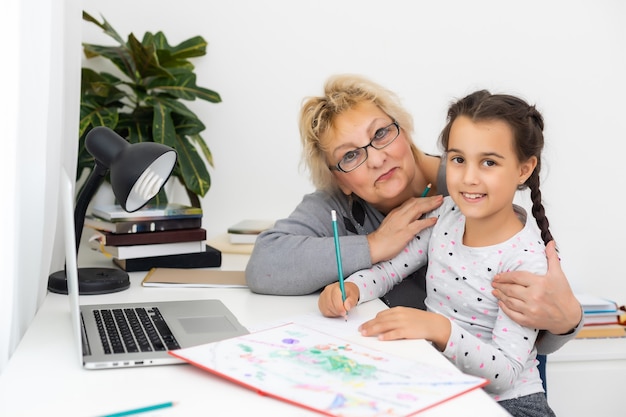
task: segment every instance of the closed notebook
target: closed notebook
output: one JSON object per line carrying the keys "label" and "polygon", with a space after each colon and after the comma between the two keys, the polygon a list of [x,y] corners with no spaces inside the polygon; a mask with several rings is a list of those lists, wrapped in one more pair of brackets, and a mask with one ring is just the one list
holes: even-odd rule
{"label": "closed notebook", "polygon": [[142,282],[143,287],[247,287],[244,271],[237,271],[201,269],[160,268],[153,268],[148,273]]}
{"label": "closed notebook", "polygon": [[222,260],[222,252],[211,246],[205,244],[205,251],[201,252],[159,256],[144,257],[128,259],[122,259],[112,258],[113,262],[122,269],[127,272],[148,271],[153,268],[203,268],[220,267]]}

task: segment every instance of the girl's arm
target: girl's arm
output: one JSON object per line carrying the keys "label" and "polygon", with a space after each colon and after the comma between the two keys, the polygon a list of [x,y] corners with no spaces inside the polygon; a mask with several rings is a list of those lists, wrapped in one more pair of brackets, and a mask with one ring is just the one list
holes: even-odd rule
{"label": "girl's arm", "polygon": [[450,338],[442,354],[450,360],[460,369],[467,373],[487,379],[491,382],[485,387],[486,391],[495,394],[499,394],[511,389],[523,371],[531,354],[535,357],[534,344],[538,333],[536,329],[522,327],[500,312],[501,319],[497,323],[493,331],[493,340],[486,344],[484,337],[489,336],[478,333],[474,335],[451,322]]}
{"label": "girl's arm", "polygon": [[382,297],[392,289],[395,285],[427,263],[428,244],[431,228],[428,228],[417,235],[400,253],[390,260],[377,263],[368,269],[358,271],[349,276],[346,281],[356,284],[359,290],[359,303]]}

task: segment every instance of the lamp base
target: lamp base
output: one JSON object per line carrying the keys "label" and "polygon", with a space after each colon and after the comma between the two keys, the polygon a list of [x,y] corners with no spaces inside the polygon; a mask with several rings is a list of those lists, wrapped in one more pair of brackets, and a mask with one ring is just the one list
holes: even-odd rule
{"label": "lamp base", "polygon": [[[80,295],[91,295],[104,294],[122,291],[128,289],[130,285],[129,275],[125,272],[114,268],[78,268],[79,291]],[[49,276],[48,287],[48,291],[60,294],[68,294],[67,282],[66,278],[65,269],[54,273]]]}

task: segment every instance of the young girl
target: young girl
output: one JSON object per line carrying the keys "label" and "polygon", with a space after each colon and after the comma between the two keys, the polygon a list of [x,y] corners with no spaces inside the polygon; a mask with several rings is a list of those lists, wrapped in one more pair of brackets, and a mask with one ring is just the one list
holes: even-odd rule
{"label": "young girl", "polygon": [[[399,255],[368,270],[358,271],[345,280],[346,300],[343,304],[339,284],[333,284],[326,287],[320,296],[319,307],[325,316],[342,316],[355,304],[379,297],[409,274],[428,262],[426,311],[399,306],[379,313],[376,318],[363,324],[360,329],[364,336],[378,335],[379,339],[423,338],[430,341],[463,372],[483,377],[489,380],[486,391],[514,416],[549,416],[554,415],[547,403],[537,367],[535,343],[539,330],[520,326],[502,312],[495,297],[491,293],[491,280],[497,273],[512,270],[524,270],[542,275],[547,269],[545,246],[552,238],[541,200],[539,172],[543,145],[543,118],[537,110],[519,98],[507,95],[493,95],[486,91],[478,91],[453,104],[448,111],[448,122],[440,138],[445,154],[447,184],[450,197],[446,197],[441,207],[426,215],[437,217],[437,223],[416,236]],[[534,215],[541,234],[528,222],[524,209],[513,204],[515,191],[530,188]]]}

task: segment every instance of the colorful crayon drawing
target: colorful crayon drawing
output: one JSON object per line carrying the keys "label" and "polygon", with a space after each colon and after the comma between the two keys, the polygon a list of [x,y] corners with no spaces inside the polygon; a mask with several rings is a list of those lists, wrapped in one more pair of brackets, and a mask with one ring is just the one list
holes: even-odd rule
{"label": "colorful crayon drawing", "polygon": [[328,415],[347,417],[358,416],[408,416],[460,394],[485,385],[486,380],[452,370],[437,368],[424,363],[409,360],[355,344],[301,325],[289,324],[235,338],[171,352],[176,356],[202,368],[228,378],[270,396],[314,409]]}

